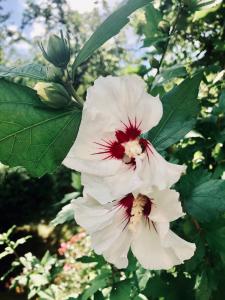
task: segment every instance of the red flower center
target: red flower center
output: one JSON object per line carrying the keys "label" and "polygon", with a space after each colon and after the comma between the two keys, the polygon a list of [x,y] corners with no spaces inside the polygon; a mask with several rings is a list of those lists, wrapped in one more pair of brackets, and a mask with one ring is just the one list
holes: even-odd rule
{"label": "red flower center", "polygon": [[121,130],[115,130],[115,140],[110,140],[108,141],[104,140],[103,143],[96,142],[96,143],[101,151],[93,154],[100,154],[105,155],[102,159],[117,159],[122,160],[126,164],[132,165],[135,169],[136,165],[136,161],[135,158],[145,152],[149,158],[149,152],[151,152],[150,146],[150,142],[140,136],[142,132],[140,128],[141,122],[137,123],[136,117],[134,122],[132,123],[128,117],[128,125],[123,123],[125,129]]}

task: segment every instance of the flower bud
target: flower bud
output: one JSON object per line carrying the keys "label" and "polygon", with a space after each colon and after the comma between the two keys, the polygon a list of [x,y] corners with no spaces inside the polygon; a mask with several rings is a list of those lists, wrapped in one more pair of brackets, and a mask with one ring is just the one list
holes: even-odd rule
{"label": "flower bud", "polygon": [[70,103],[71,99],[70,95],[68,93],[64,87],[60,84],[56,83],[38,82],[35,86],[34,88],[39,96],[42,102],[52,108],[58,109],[62,108]]}
{"label": "flower bud", "polygon": [[70,60],[70,47],[68,39],[65,39],[63,35],[62,31],[60,31],[60,37],[54,34],[50,35],[47,45],[47,49],[45,50],[42,43],[40,43],[40,46],[42,53],[46,60],[47,60],[55,66],[61,68],[66,68]]}

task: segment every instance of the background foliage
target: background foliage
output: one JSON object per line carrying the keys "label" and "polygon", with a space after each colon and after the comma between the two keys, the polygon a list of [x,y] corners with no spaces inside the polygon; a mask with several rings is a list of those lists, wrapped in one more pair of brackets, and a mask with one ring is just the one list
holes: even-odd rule
{"label": "background foliage", "polygon": [[[147,135],[160,152],[171,162],[184,163],[189,167],[187,173],[176,186],[180,193],[183,206],[187,214],[184,218],[172,224],[173,230],[185,239],[196,243],[197,249],[195,256],[185,264],[167,271],[152,272],[144,270],[130,253],[129,267],[121,272],[90,251],[89,239],[82,230],[71,221],[64,223],[68,216],[65,208],[63,214],[59,215],[55,223],[63,223],[54,229],[50,223],[60,208],[82,192],[79,175],[61,167],[51,174],[47,174],[40,178],[32,177],[28,166],[28,171],[22,168],[11,168],[1,165],[0,178],[0,224],[1,232],[6,231],[15,223],[17,228],[0,236],[0,246],[2,251],[0,255],[1,269],[5,275],[2,279],[2,297],[10,297],[8,286],[17,293],[12,299],[22,296],[26,299],[82,299],[153,299],[178,300],[182,299],[211,300],[221,300],[225,298],[222,274],[225,274],[225,145],[225,120],[224,47],[225,29],[224,23],[225,5],[223,1],[189,0],[176,1],[164,0],[155,1],[136,13],[131,19],[129,25],[136,33],[140,46],[138,53],[127,49],[127,38],[124,31],[115,39],[105,44],[76,69],[74,84],[80,96],[84,98],[86,89],[99,75],[136,73],[144,78],[152,94],[160,94],[164,105],[164,116],[159,125]],[[25,30],[39,18],[42,18],[47,31],[55,30],[55,23],[64,26],[70,33],[74,59],[84,43],[103,20],[102,14],[110,15],[107,1],[103,1],[103,13],[96,10],[91,13],[83,14],[66,9],[67,4],[65,0],[45,1],[40,5],[28,0],[20,28],[12,32],[7,26],[8,15],[0,11],[0,36],[1,34],[0,62],[10,67],[9,57],[13,52],[13,46],[22,40],[30,44],[33,50],[30,62],[45,63],[37,47],[37,40],[27,40]],[[13,76],[8,81],[33,87],[34,79]],[[0,82],[0,102],[6,96],[3,92],[3,78]],[[6,162],[2,144],[0,160]],[[49,171],[54,169],[58,162],[52,162]],[[27,240],[21,238],[30,233],[33,237]],[[49,77],[48,69],[38,69]],[[12,262],[12,273],[5,274]],[[20,60],[16,65],[28,64],[24,57],[24,62]],[[21,164],[14,157],[12,165]],[[0,68],[0,77],[6,72]],[[45,110],[47,115],[53,112]]]}

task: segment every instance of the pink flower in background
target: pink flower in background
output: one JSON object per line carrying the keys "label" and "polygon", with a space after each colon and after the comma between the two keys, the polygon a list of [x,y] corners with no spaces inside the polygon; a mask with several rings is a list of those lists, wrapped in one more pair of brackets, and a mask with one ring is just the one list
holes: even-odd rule
{"label": "pink flower in background", "polygon": [[74,210],[74,214],[76,222],[87,230],[91,237],[93,248],[97,254],[102,254],[107,261],[113,264],[118,268],[123,268],[127,267],[128,263],[127,255],[130,248],[142,266],[147,269],[168,269],[174,266],[182,263],[193,255],[195,250],[195,245],[182,239],[170,230],[170,222],[175,220],[184,215],[179,200],[179,195],[176,191],[167,189],[161,190],[154,189],[150,191],[140,191],[136,193],[130,193],[118,200],[108,204],[102,205],[97,201],[85,193],[83,198],[79,198],[72,201],[71,206]]}
{"label": "pink flower in background", "polygon": [[63,243],[60,244],[60,249],[59,247],[58,252],[60,255],[64,255],[66,251],[67,251],[69,247],[68,243],[63,242]]}
{"label": "pink flower in background", "polygon": [[86,237],[86,233],[85,232],[81,232],[75,235],[70,239],[69,243],[74,244]]}
{"label": "pink flower in background", "polygon": [[94,86],[89,88],[87,94],[87,99],[85,103],[79,132],[76,141],[64,161],[64,164],[68,167],[76,170],[82,172],[82,182],[85,187],[87,193],[103,204],[118,199],[129,193],[134,191],[142,186],[149,186],[164,189],[169,187],[179,180],[181,174],[185,171],[185,167],[167,162],[142,135],[158,124],[162,116],[162,104],[159,98],[149,95],[146,91],[146,86],[144,81],[139,77],[135,75],[116,77],[109,76],[105,78],[101,77],[95,81]]}

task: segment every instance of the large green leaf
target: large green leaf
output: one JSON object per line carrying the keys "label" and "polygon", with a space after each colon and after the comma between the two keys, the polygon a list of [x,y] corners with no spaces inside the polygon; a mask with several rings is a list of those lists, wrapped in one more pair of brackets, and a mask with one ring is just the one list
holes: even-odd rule
{"label": "large green leaf", "polygon": [[19,76],[22,77],[26,77],[38,80],[42,80],[46,81],[48,79],[47,74],[47,67],[39,64],[34,63],[30,63],[22,66],[16,67],[8,67],[1,65],[0,66],[0,77],[15,77]]}
{"label": "large green leaf", "polygon": [[41,176],[47,172],[52,172],[61,163],[75,140],[78,130],[81,116],[81,112],[75,109],[69,110],[59,111],[47,108],[39,99],[35,92],[30,88],[11,83],[1,79],[0,82],[0,124],[1,128],[0,135],[0,161],[11,166],[24,166],[33,176]]}
{"label": "large green leaf", "polygon": [[202,74],[198,74],[190,79],[191,78],[186,79],[179,85],[174,88],[169,92],[163,96],[162,100],[163,106],[163,116],[158,125],[147,133],[145,136],[155,146],[158,151],[163,150],[175,143],[181,139],[194,127],[199,110],[199,105],[197,99],[199,89],[200,81],[201,83]]}
{"label": "large green leaf", "polygon": [[129,0],[117,10],[108,17],[98,28],[93,34],[80,51],[73,64],[73,71],[81,64],[88,59],[90,55],[112,37],[116,35],[129,21],[129,16],[136,10],[150,3],[152,0]]}
{"label": "large green leaf", "polygon": [[[225,212],[225,180],[214,180],[212,179],[195,187],[191,191],[191,186],[188,195],[187,194],[183,197],[185,207],[187,212],[201,222],[209,222],[216,218],[221,214]],[[181,197],[182,195],[182,189],[181,191]]]}
{"label": "large green leaf", "polygon": [[201,222],[209,222],[213,219],[218,217],[221,213],[225,212],[225,181],[218,179],[212,179],[212,174],[202,168],[198,168],[187,173],[187,175],[183,176],[180,180],[176,185],[176,189],[180,192],[186,211],[191,215]]}

